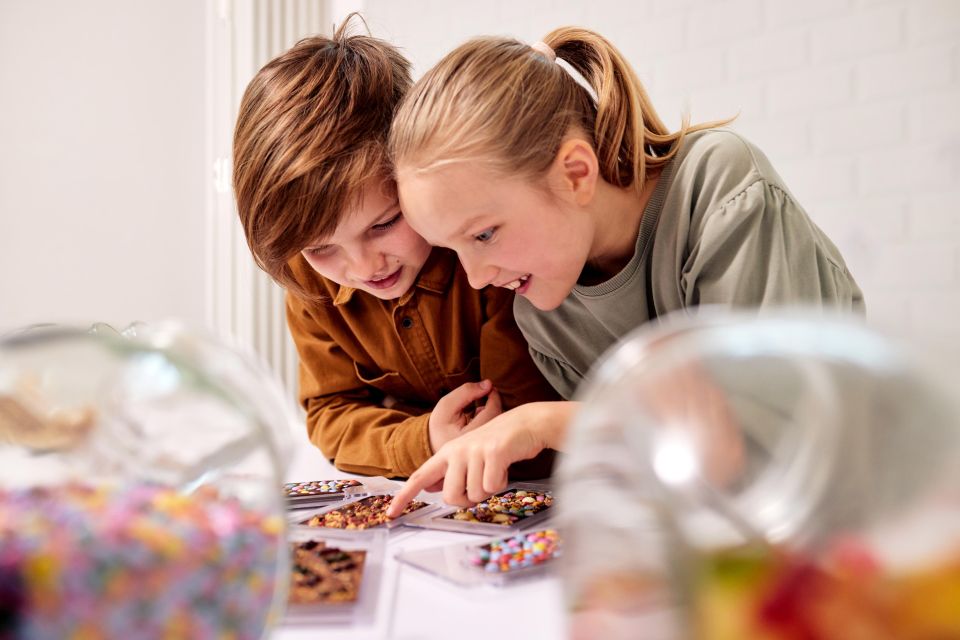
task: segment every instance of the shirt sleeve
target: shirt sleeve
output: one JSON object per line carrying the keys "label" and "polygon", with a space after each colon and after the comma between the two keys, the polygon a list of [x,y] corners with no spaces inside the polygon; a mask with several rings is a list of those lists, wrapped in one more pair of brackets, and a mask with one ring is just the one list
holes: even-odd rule
{"label": "shirt sleeve", "polygon": [[681,274],[681,288],[684,293],[686,306],[717,304],[754,307],[802,305],[806,307],[863,311],[862,293],[846,267],[837,249],[784,189],[760,179],[748,186],[740,193],[706,214],[702,220],[692,226],[692,247]]}
{"label": "shirt sleeve", "polygon": [[481,376],[491,379],[501,395],[506,410],[528,402],[557,400],[558,396],[532,359],[526,341],[516,324],[513,313],[513,292],[489,287],[484,292],[485,318],[480,334],[480,358]]}
{"label": "shirt sleeve", "polygon": [[299,399],[306,412],[306,426],[309,438],[338,469],[350,473],[396,477],[407,477],[432,455],[428,431],[429,412],[417,414],[408,409],[384,408],[382,394],[359,379],[352,359],[330,335],[324,324],[301,299],[287,293],[287,321],[300,358],[299,381]]}
{"label": "shirt sleeve", "polygon": [[[530,402],[558,400],[558,394],[541,373],[514,318],[513,307],[514,293],[506,290],[489,287],[484,291],[485,319],[480,332],[480,353],[481,375],[490,379],[501,394],[505,410]],[[552,473],[556,452],[551,449],[544,449],[532,459],[514,462],[509,469],[510,480],[529,480],[549,477]]]}

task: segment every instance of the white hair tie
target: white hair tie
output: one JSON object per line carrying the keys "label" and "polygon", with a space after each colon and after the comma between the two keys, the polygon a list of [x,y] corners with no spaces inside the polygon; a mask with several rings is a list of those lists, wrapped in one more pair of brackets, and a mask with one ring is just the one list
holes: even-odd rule
{"label": "white hair tie", "polygon": [[529,46],[533,49],[542,54],[562,68],[574,81],[586,91],[591,98],[596,107],[599,102],[597,93],[586,79],[575,67],[565,60],[556,56],[555,51],[548,45],[541,40]]}

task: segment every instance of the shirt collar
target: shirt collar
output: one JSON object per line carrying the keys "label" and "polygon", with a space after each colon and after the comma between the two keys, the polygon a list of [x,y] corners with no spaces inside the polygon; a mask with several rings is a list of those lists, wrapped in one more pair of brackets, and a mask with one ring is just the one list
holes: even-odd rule
{"label": "shirt collar", "polygon": [[[400,305],[405,304],[413,295],[417,288],[438,294],[446,293],[456,269],[456,254],[448,249],[435,247],[431,251],[412,287],[395,302]],[[352,298],[357,288],[340,286],[332,302],[336,306],[346,305]]]}

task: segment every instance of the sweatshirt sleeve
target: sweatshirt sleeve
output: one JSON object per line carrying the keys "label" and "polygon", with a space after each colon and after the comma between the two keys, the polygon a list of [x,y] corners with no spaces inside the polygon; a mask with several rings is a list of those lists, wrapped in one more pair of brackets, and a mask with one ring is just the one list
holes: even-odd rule
{"label": "sweatshirt sleeve", "polygon": [[681,285],[685,298],[685,306],[716,304],[751,307],[798,306],[863,311],[863,296],[836,248],[786,191],[764,179],[759,179],[707,213],[692,229],[691,250],[681,273]]}
{"label": "sweatshirt sleeve", "polygon": [[382,394],[359,379],[352,359],[330,336],[323,323],[301,299],[287,293],[287,322],[300,358],[299,381],[299,399],[306,412],[306,426],[309,438],[336,467],[344,472],[392,477],[407,477],[432,455],[428,431],[429,412],[418,414],[411,409],[384,408]]}
{"label": "sweatshirt sleeve", "polygon": [[571,365],[564,361],[541,352],[531,346],[529,350],[531,357],[542,375],[563,399],[568,400],[572,399],[584,376]]}

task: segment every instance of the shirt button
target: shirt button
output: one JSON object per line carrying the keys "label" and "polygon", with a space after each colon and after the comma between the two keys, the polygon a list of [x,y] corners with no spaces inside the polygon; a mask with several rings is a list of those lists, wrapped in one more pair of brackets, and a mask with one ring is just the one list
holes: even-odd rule
{"label": "shirt button", "polygon": [[408,316],[403,316],[400,323],[402,328],[409,329],[413,327],[414,323],[413,319]]}

